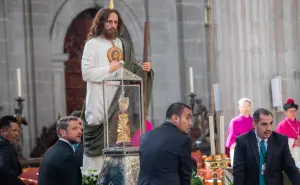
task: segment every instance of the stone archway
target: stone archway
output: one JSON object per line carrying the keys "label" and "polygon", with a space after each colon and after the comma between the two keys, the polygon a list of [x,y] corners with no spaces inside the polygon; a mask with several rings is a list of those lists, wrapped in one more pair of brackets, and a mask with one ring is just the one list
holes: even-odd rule
{"label": "stone archway", "polygon": [[85,98],[86,90],[86,83],[82,80],[81,67],[80,62],[81,64],[81,59],[85,41],[90,27],[92,23],[94,17],[98,10],[96,9],[87,9],[75,17],[68,29],[64,42],[64,53],[68,53],[68,59],[65,63],[65,78],[66,98],[67,114],[69,114],[76,110],[81,110]]}
{"label": "stone archway", "polygon": [[[69,26],[76,16],[85,10],[95,8],[96,5],[101,7],[105,4],[102,0],[100,4],[95,4],[95,0],[86,0],[84,1],[66,1],[66,3],[62,3],[61,7],[56,14],[50,29],[51,47],[51,51],[53,56],[58,56],[54,58],[62,58],[59,56],[63,55],[64,45],[63,41],[66,35]],[[133,0],[128,4],[122,0],[115,2],[121,15],[123,20],[130,35],[134,36],[131,41],[136,50],[141,50],[142,46],[143,36],[143,25],[145,18],[142,16],[136,16],[131,8],[129,4],[134,4],[140,0]],[[125,33],[124,36],[125,38]]]}

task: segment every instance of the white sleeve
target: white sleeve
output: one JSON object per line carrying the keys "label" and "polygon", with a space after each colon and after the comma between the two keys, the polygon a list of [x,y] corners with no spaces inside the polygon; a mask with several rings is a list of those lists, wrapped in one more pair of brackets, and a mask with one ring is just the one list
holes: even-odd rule
{"label": "white sleeve", "polygon": [[288,143],[290,150],[292,149],[295,141],[296,140],[292,138],[288,138]]}
{"label": "white sleeve", "polygon": [[292,156],[296,162],[300,162],[300,148],[298,147],[293,147],[295,141],[296,140],[292,138],[288,138],[288,143],[290,151]]}
{"label": "white sleeve", "polygon": [[233,146],[231,147],[230,148],[230,155],[231,163],[231,167],[233,167],[234,155],[234,151],[235,147]]}
{"label": "white sleeve", "polygon": [[82,73],[83,80],[87,82],[102,82],[103,78],[108,75],[110,70],[110,66],[108,65],[106,66],[96,67],[96,60],[95,62],[96,52],[95,47],[93,47],[93,43],[91,42],[87,42],[84,49],[82,57],[81,65]]}

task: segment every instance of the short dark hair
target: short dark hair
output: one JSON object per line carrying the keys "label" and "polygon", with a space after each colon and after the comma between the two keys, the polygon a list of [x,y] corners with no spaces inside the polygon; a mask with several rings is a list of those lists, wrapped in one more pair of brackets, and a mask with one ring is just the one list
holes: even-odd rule
{"label": "short dark hair", "polygon": [[191,107],[186,104],[178,102],[176,103],[171,104],[167,110],[166,114],[166,118],[169,119],[173,116],[171,115],[175,115],[174,114],[179,116],[180,117],[182,113],[184,108],[187,108],[191,110]]}
{"label": "short dark hair", "polygon": [[269,116],[270,114],[273,118],[273,114],[268,110],[264,108],[260,108],[256,110],[253,114],[253,119],[254,123],[258,123],[260,120],[260,116],[261,114]]}
{"label": "short dark hair", "polygon": [[1,117],[0,122],[0,129],[5,129],[11,127],[11,123],[17,123],[17,121],[16,117],[9,115]]}
{"label": "short dark hair", "polygon": [[75,116],[66,116],[61,118],[57,121],[57,123],[56,128],[58,136],[61,136],[60,131],[60,129],[65,130],[67,130],[70,121],[79,121],[80,118],[79,118]]}

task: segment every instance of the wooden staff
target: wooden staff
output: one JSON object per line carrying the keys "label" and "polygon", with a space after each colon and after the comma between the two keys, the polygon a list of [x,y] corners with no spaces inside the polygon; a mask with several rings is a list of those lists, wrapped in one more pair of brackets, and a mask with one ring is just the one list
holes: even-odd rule
{"label": "wooden staff", "polygon": [[[147,88],[148,76],[148,72],[146,71],[144,71],[143,82],[143,97],[144,103],[143,101],[144,107],[144,124],[142,125],[145,125],[145,123],[148,113],[149,102],[147,100]],[[143,57],[143,62],[149,62],[148,59],[148,55],[149,37],[149,23],[147,22],[145,22],[144,27],[144,40]],[[146,127],[143,128],[144,132],[146,131]]]}

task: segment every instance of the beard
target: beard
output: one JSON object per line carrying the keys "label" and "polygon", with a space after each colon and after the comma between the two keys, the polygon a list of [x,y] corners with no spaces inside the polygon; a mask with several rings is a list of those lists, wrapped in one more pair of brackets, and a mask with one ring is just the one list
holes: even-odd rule
{"label": "beard", "polygon": [[69,144],[73,144],[72,145],[80,143],[82,141],[76,141],[78,140],[71,138],[73,139],[69,138],[67,140],[71,143]]}
{"label": "beard", "polygon": [[104,28],[103,35],[104,35],[106,39],[112,39],[112,40],[116,39],[116,38],[118,35],[118,30],[114,28],[110,28],[109,30],[105,29]]}
{"label": "beard", "polygon": [[79,142],[76,140],[68,140],[72,145],[80,143],[81,142]]}

